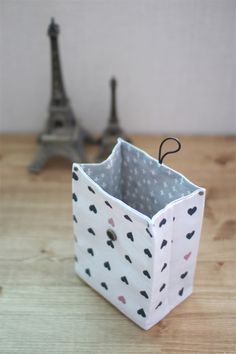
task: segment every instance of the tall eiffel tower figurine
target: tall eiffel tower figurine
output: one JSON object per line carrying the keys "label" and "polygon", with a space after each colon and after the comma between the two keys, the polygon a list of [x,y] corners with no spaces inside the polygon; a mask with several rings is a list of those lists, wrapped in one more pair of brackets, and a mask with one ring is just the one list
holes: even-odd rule
{"label": "tall eiffel tower figurine", "polygon": [[49,109],[49,116],[47,122],[45,131],[39,135],[39,149],[37,153],[36,158],[33,163],[29,167],[29,171],[33,173],[38,173],[42,168],[49,158],[56,156],[62,156],[68,158],[69,160],[78,162],[85,161],[84,148],[84,143],[85,139],[89,140],[90,138],[85,130],[81,128],[76,120],[64,88],[60,62],[58,41],[59,27],[52,19],[48,29],[48,34],[50,39],[51,49],[52,82],[52,94]]}
{"label": "tall eiffel tower figurine", "polygon": [[117,114],[116,103],[116,93],[117,81],[115,78],[111,78],[110,82],[111,94],[111,99],[110,114],[107,128],[104,131],[101,137],[98,141],[100,145],[100,149],[99,153],[97,157],[97,161],[100,161],[104,159],[108,156],[109,156],[113,148],[117,141],[117,138],[120,137],[129,142],[130,142],[130,140],[123,131],[120,127]]}

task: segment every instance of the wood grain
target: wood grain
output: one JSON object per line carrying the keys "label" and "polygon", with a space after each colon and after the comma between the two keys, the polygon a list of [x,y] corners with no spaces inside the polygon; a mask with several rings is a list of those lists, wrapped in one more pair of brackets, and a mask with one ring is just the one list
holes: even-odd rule
{"label": "wood grain", "polygon": [[[186,136],[180,137],[183,146],[180,152],[167,158],[166,163],[189,177],[193,182],[207,188],[207,202],[195,281],[195,290],[192,296],[175,309],[164,319],[149,331],[143,331],[121,314],[75,275],[73,268],[73,239],[71,209],[71,165],[66,161],[57,159],[48,164],[41,174],[35,176],[28,173],[26,167],[31,161],[36,150],[35,136],[1,136],[0,166],[1,170],[0,239],[0,354],[80,353],[84,354],[153,353],[220,353],[236,353],[236,218],[236,140],[232,137],[198,137]],[[133,142],[153,156],[157,156],[157,149],[162,137],[152,136],[133,136]],[[95,149],[90,147],[88,151],[90,158],[94,157]]]}

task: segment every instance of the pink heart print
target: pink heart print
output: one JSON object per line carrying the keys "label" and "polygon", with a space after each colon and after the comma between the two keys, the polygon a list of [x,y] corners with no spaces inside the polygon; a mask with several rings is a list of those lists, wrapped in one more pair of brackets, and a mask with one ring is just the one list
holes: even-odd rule
{"label": "pink heart print", "polygon": [[113,218],[110,218],[109,217],[108,222],[113,228],[115,225]]}
{"label": "pink heart print", "polygon": [[126,304],[126,302],[125,297],[121,295],[121,296],[118,297],[118,300],[124,304]]}
{"label": "pink heart print", "polygon": [[190,251],[189,253],[184,256],[184,259],[187,261],[191,255],[192,252]]}

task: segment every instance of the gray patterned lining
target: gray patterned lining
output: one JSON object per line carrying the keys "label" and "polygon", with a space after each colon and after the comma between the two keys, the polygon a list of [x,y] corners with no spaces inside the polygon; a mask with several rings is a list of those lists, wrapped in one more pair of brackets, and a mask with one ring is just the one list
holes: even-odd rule
{"label": "gray patterned lining", "polygon": [[128,205],[151,218],[155,214],[169,203],[173,201],[189,194],[198,189],[198,187],[187,180],[181,175],[173,171],[164,165],[160,165],[159,162],[134,146],[119,138],[118,142],[109,158],[100,164],[82,164],[80,165],[87,174],[101,187],[108,193],[124,202]]}

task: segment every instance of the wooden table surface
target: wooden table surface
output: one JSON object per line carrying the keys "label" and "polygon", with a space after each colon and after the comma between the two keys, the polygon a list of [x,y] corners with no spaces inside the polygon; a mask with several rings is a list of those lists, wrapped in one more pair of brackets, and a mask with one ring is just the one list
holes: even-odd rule
{"label": "wooden table surface", "polygon": [[[181,137],[182,149],[178,154],[168,156],[165,163],[181,172],[198,185],[207,187],[207,201],[196,273],[194,293],[158,324],[148,331],[140,329],[90,288],[75,275],[73,268],[73,239],[71,209],[71,166],[69,162],[59,159],[54,160],[38,175],[32,175],[27,172],[27,168],[33,157],[36,149],[35,136],[0,136],[1,144],[0,167],[1,174],[0,249],[0,354],[88,353],[105,354],[128,353],[136,354],[151,353],[236,353],[236,181],[235,160],[236,140],[232,137]],[[149,136],[133,136],[133,143],[157,157],[157,149],[162,137]],[[87,148],[90,158],[94,155],[94,148]]]}

